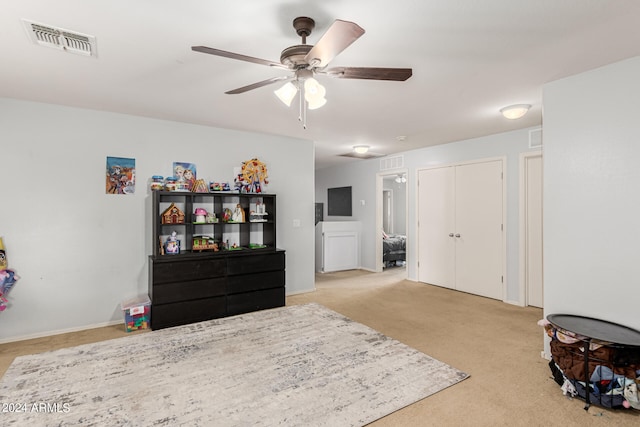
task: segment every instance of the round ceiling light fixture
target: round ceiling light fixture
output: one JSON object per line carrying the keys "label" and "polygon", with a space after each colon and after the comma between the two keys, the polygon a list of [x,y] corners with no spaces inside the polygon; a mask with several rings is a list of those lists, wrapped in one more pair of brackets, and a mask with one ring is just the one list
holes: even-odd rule
{"label": "round ceiling light fixture", "polygon": [[367,145],[357,145],[353,147],[354,152],[358,154],[363,154],[367,153],[370,147]]}
{"label": "round ceiling light fixture", "polygon": [[499,110],[505,118],[512,120],[518,119],[524,116],[532,106],[528,104],[517,104],[513,105],[510,105]]}

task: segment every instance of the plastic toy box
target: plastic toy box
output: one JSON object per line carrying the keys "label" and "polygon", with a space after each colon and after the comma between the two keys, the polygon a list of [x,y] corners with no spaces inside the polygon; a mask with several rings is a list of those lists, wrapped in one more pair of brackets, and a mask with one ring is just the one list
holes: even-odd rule
{"label": "plastic toy box", "polygon": [[151,301],[147,295],[143,295],[128,300],[122,301],[121,308],[125,317],[125,328],[127,332],[129,332],[140,329],[146,329],[150,327]]}

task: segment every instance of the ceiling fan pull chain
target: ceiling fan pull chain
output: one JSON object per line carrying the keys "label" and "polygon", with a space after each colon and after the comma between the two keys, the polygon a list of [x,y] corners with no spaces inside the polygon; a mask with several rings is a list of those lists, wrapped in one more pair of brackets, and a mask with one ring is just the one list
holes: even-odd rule
{"label": "ceiling fan pull chain", "polygon": [[307,109],[307,105],[306,101],[304,97],[304,88],[303,88],[300,93],[300,97],[302,106],[303,124],[303,129],[305,129],[306,131],[307,125],[306,127]]}

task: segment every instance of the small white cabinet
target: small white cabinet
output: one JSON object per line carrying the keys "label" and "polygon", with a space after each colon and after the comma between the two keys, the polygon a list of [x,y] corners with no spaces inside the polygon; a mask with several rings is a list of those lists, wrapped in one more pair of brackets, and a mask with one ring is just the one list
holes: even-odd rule
{"label": "small white cabinet", "polygon": [[322,273],[346,270],[356,269],[360,268],[360,239],[361,223],[358,221],[338,221],[328,222],[320,221],[316,226],[315,248],[316,262],[316,271]]}

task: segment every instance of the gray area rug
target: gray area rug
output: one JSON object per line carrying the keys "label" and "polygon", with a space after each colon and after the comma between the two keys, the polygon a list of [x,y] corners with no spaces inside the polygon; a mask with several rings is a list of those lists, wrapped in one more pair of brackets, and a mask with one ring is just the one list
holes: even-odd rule
{"label": "gray area rug", "polygon": [[108,426],[362,426],[467,378],[467,374],[318,304],[307,304],[257,312],[130,336],[117,339],[16,358],[0,382],[1,425],[30,426],[87,425]]}

